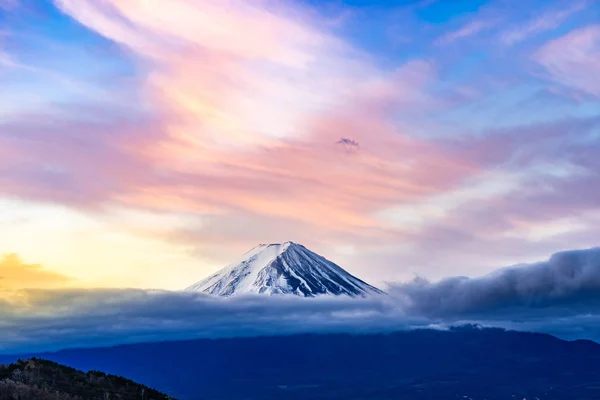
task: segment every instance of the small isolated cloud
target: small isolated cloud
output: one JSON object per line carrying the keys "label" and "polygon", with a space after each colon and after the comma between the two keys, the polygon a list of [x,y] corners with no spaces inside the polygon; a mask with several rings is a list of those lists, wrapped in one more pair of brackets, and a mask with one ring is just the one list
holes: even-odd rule
{"label": "small isolated cloud", "polygon": [[26,264],[15,254],[9,254],[0,259],[0,291],[7,290],[11,290],[27,288],[43,288],[64,287],[71,279],[64,275],[45,269],[41,265],[33,264]]}
{"label": "small isolated cloud", "polygon": [[342,138],[335,143],[344,147],[347,152],[355,152],[359,150],[360,146],[360,144],[356,141],[352,139],[346,138]]}
{"label": "small isolated cloud", "polygon": [[212,297],[201,293],[139,290],[27,290],[16,301],[0,300],[0,352],[36,351],[69,347],[92,346],[147,341],[280,334],[334,332],[381,332],[426,327],[442,328],[457,324],[470,323],[558,334],[567,338],[581,338],[600,339],[597,333],[600,322],[600,248],[559,253],[544,262],[508,268],[481,278],[453,278],[434,283],[419,279],[403,284],[391,285],[388,295],[361,299],[339,296],[308,299],[292,296],[242,296],[231,298]]}

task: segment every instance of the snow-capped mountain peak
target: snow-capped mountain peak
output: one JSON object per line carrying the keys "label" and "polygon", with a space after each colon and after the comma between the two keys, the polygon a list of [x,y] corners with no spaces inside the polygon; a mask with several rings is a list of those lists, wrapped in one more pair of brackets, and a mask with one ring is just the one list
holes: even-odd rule
{"label": "snow-capped mountain peak", "polygon": [[271,294],[293,294],[306,297],[328,294],[335,295],[365,296],[384,293],[378,289],[355,277],[334,263],[294,242],[285,242],[274,244],[261,244],[244,254],[241,260],[226,267],[209,277],[187,288],[188,291],[195,291],[222,296],[231,296],[248,293]]}

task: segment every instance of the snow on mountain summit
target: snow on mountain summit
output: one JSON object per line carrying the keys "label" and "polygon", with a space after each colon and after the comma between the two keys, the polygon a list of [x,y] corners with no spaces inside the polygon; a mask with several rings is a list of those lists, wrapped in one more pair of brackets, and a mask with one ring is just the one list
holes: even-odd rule
{"label": "snow on mountain summit", "polygon": [[240,261],[227,266],[213,275],[187,288],[186,291],[194,291],[223,296],[231,296],[249,293],[265,294],[269,295],[278,294],[292,294],[307,297],[311,297],[324,294],[358,296],[363,297],[383,292],[352,275],[334,263],[296,243],[290,242],[276,244],[262,244],[247,252]]}

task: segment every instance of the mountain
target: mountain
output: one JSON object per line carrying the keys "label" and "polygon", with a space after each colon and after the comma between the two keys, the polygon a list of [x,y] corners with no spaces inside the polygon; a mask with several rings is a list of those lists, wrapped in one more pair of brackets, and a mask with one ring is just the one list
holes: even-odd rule
{"label": "mountain", "polygon": [[127,377],[183,400],[270,400],[341,399],[416,400],[437,399],[460,400],[585,400],[600,399],[600,344],[588,341],[563,341],[551,335],[469,327],[446,330],[418,330],[381,334],[322,334],[239,338],[205,339],[175,342],[143,343],[104,348],[75,349],[36,355],[83,370],[100,370]]}
{"label": "mountain", "polygon": [[19,360],[9,365],[0,365],[0,400],[103,400],[107,399],[138,400],[168,400],[170,397],[155,390],[118,376],[110,375],[97,371],[91,371],[87,373],[47,360],[33,358],[28,360]]}
{"label": "mountain", "polygon": [[232,296],[242,294],[252,293],[272,295],[277,294],[291,294],[307,297],[327,294],[332,295],[366,296],[376,294],[382,294],[383,292],[352,275],[334,263],[298,244],[291,242],[287,242],[280,244],[262,244],[254,248],[245,254],[241,260],[224,268],[213,275],[187,288],[186,291],[195,291],[222,296]]}

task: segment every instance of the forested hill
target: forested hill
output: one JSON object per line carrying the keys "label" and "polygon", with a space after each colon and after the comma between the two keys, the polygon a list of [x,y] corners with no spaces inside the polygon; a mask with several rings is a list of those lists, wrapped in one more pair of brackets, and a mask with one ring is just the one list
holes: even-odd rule
{"label": "forested hill", "polygon": [[90,371],[86,373],[57,363],[40,359],[33,358],[25,361],[20,360],[10,365],[0,365],[0,400],[51,400],[108,400],[166,400],[171,398],[155,390],[118,376],[110,375],[97,371]]}

